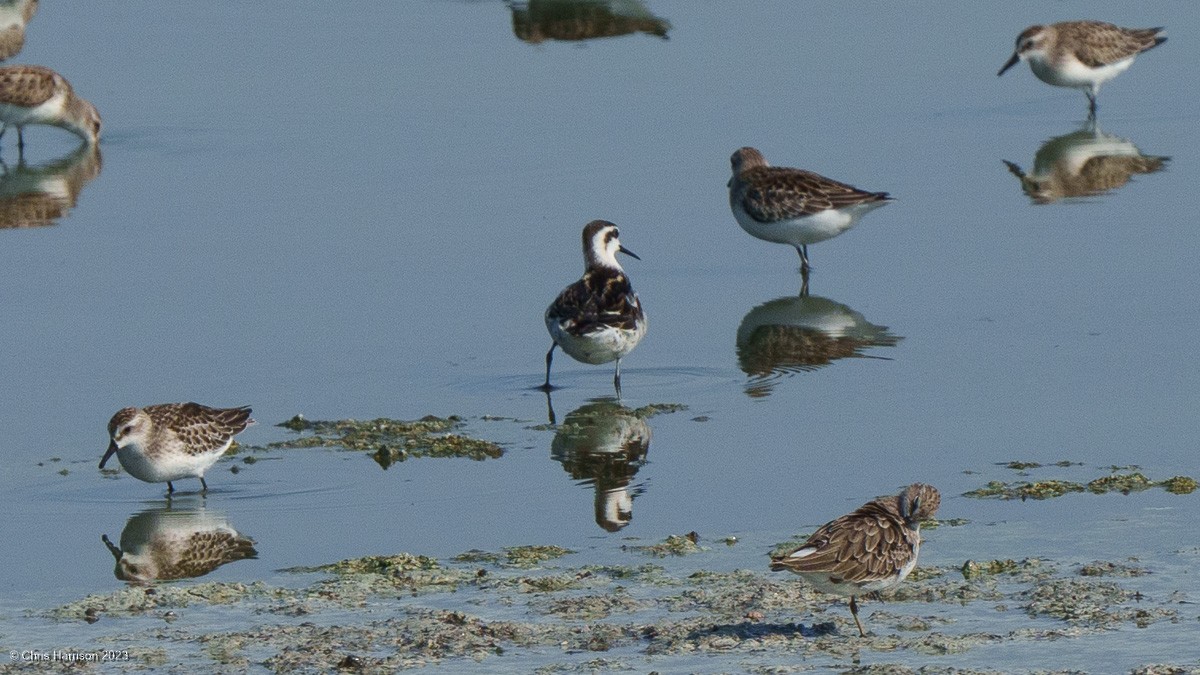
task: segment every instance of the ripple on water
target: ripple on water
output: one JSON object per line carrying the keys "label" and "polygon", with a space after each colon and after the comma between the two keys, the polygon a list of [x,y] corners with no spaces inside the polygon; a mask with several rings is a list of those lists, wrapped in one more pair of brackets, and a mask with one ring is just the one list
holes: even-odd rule
{"label": "ripple on water", "polygon": [[[709,391],[714,386],[740,383],[738,373],[729,369],[690,367],[629,368],[623,366],[621,370],[622,395],[628,398],[632,393],[642,398],[647,395],[674,400],[683,400],[693,395]],[[585,392],[592,396],[607,396],[612,394],[613,369],[610,363],[605,366],[553,369],[551,381],[555,393],[562,391]],[[491,393],[498,395],[521,391],[539,391],[545,376],[544,371],[536,373],[490,377],[465,378],[453,384],[457,390],[474,394]]]}

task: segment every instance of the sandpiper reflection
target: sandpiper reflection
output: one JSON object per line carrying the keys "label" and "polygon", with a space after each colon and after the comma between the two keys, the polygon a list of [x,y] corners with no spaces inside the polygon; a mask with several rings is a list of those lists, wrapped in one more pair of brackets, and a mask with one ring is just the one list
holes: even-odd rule
{"label": "sandpiper reflection", "polygon": [[102,164],[99,146],[83,144],[70,155],[45,164],[31,165],[22,161],[12,168],[0,162],[0,229],[29,228],[53,225],[74,207],[83,188],[100,174]]}
{"label": "sandpiper reflection", "polygon": [[26,26],[36,13],[38,8],[38,0],[0,0],[0,60],[7,60],[18,54],[24,48]]}
{"label": "sandpiper reflection", "polygon": [[130,517],[120,537],[120,548],[113,544],[107,535],[102,535],[102,540],[116,560],[114,574],[118,579],[135,583],[184,579],[202,576],[227,563],[257,557],[254,541],[236,531],[222,514],[201,508],[177,510],[167,507],[146,510]]}
{"label": "sandpiper reflection", "polygon": [[751,378],[745,392],[752,397],[764,397],[770,394],[777,379],[787,374],[815,370],[839,359],[850,357],[878,358],[861,353],[866,347],[893,346],[902,338],[889,333],[887,327],[870,323],[863,315],[847,306],[829,299],[802,292],[799,296],[785,296],[754,307],[743,319],[737,331],[736,346],[740,368]]}
{"label": "sandpiper reflection", "polygon": [[595,492],[594,513],[597,525],[610,532],[616,532],[631,522],[633,501],[642,488],[630,485],[637,472],[645,462],[652,435],[648,423],[633,410],[623,406],[613,399],[598,399],[582,406],[567,415],[552,441],[551,458],[561,463],[570,476],[581,485],[593,486]]}
{"label": "sandpiper reflection", "polygon": [[652,14],[640,0],[532,0],[517,2],[509,0],[508,4],[512,12],[514,35],[522,41],[535,45],[547,40],[576,41],[643,33],[667,39],[671,23]]}
{"label": "sandpiper reflection", "polygon": [[1122,187],[1135,175],[1154,173],[1161,170],[1171,157],[1145,155],[1130,141],[1101,131],[1095,123],[1089,123],[1079,130],[1049,139],[1036,152],[1032,171],[1026,174],[1018,164],[1003,160],[1010,172],[1019,178],[1022,189],[1035,204],[1048,204],[1065,198],[1094,196],[1104,194]]}

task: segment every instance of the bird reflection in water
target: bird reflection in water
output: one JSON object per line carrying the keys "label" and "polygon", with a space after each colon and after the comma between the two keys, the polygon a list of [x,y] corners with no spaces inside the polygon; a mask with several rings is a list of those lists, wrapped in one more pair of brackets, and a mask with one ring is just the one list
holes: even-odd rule
{"label": "bird reflection in water", "polygon": [[0,0],[0,61],[9,59],[17,55],[24,48],[26,26],[36,13],[38,8],[38,0]]}
{"label": "bird reflection in water", "polygon": [[83,144],[70,155],[45,164],[30,165],[21,160],[13,169],[0,162],[0,229],[28,228],[54,225],[74,207],[83,188],[100,174],[102,164],[99,146]]}
{"label": "bird reflection in water", "polygon": [[222,514],[203,509],[187,510],[173,510],[168,507],[148,510],[133,515],[126,524],[120,539],[120,548],[113,544],[106,534],[101,539],[116,560],[114,574],[118,579],[136,584],[200,577],[227,563],[257,557],[254,541],[236,531]]}
{"label": "bird reflection in water", "polygon": [[1123,187],[1134,175],[1155,173],[1162,170],[1171,157],[1145,155],[1130,141],[1101,131],[1095,123],[1089,123],[1077,131],[1049,139],[1036,151],[1032,173],[1027,174],[1015,163],[1003,160],[1010,172],[1019,179],[1023,191],[1036,204],[1049,204],[1066,198],[1085,197],[1101,195]]}
{"label": "bird reflection in water", "polygon": [[511,1],[507,3],[512,12],[514,34],[520,41],[536,44],[549,40],[564,41],[578,41],[643,33],[667,39],[671,23],[652,14],[640,0],[529,0],[525,2]]}
{"label": "bird reflection in water", "polygon": [[652,435],[650,427],[642,416],[612,399],[598,399],[582,406],[567,415],[552,441],[551,457],[562,464],[569,475],[581,485],[593,487],[595,492],[594,511],[596,524],[607,531],[616,532],[628,525],[632,518],[633,499],[643,490],[629,486],[637,472],[645,462]]}
{"label": "bird reflection in water", "polygon": [[887,358],[862,354],[867,347],[895,346],[902,338],[888,332],[887,327],[872,324],[861,314],[844,305],[823,297],[808,295],[806,286],[799,296],[786,296],[759,305],[746,314],[737,331],[736,344],[739,366],[751,378],[745,393],[756,398],[768,396],[780,377],[798,372],[813,371],[841,358]]}

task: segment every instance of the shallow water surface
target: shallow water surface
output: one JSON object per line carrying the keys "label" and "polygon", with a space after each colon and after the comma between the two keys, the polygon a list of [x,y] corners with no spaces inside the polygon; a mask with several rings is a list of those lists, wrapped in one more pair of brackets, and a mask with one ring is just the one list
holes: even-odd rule
{"label": "shallow water surface", "polygon": [[[695,531],[711,543],[735,535],[739,545],[696,564],[764,571],[769,548],[912,481],[932,482],[944,495],[940,517],[968,523],[930,531],[921,563],[955,568],[967,560],[1045,558],[1063,565],[1135,557],[1152,572],[1136,588],[1159,604],[1178,598],[1179,619],[1142,629],[1124,624],[1106,652],[1092,635],[935,658],[942,667],[1126,669],[1156,660],[1200,663],[1200,654],[1163,653],[1160,646],[1196,628],[1193,534],[1200,507],[1197,495],[1080,493],[1043,501],[991,501],[958,496],[993,480],[1092,480],[1133,465],[1153,480],[1195,474],[1200,380],[1189,335],[1200,334],[1193,253],[1200,245],[1189,199],[1200,174],[1197,106],[1185,83],[1196,69],[1200,11],[1192,5],[883,3],[841,8],[788,3],[434,1],[331,6],[91,1],[86,6],[44,2],[25,28],[25,46],[12,62],[45,64],[63,73],[104,115],[102,154],[76,150],[74,137],[54,127],[29,127],[23,164],[10,134],[0,141],[0,292],[6,462],[0,470],[11,547],[0,605],[0,633],[14,650],[119,636],[124,618],[65,623],[38,618],[46,608],[121,588],[113,551],[150,546],[155,531],[236,533],[253,541],[254,552],[216,566],[197,581],[295,583],[277,570],[400,551],[439,557],[527,544],[564,545],[594,563],[630,562],[623,546]],[[649,335],[622,363],[623,399],[612,400],[612,366],[585,366],[558,354],[550,397],[542,392],[545,306],[582,272],[579,231],[596,217],[618,223],[622,242],[642,258],[623,263],[650,317]],[[747,236],[728,206],[729,155],[751,144],[777,165],[802,167],[897,198],[839,237],[809,247],[814,271],[804,294],[794,251]],[[124,406],[189,400],[220,406],[251,404],[258,423],[238,437],[249,449],[214,466],[203,497],[192,480],[168,503],[163,487],[96,470],[109,417]],[[1025,25],[1088,16],[1131,26],[1166,25],[1173,37],[1103,89],[1097,127],[1085,126],[1086,101],[1079,92],[1045,86],[1023,65],[995,77]],[[383,467],[361,451],[262,448],[295,435],[275,425],[299,414],[318,420],[462,416],[464,433],[501,444],[500,458],[413,458]],[[950,617],[946,632],[1008,630],[1023,616],[975,606],[927,609]],[[664,670],[750,667],[711,655],[642,664]],[[480,666],[523,671],[535,665],[514,654]],[[246,617],[206,617],[212,630],[245,629]],[[1026,478],[1000,464],[1015,460],[1043,463]],[[930,657],[903,649],[885,658],[918,666]],[[803,606],[769,621],[811,621]]]}

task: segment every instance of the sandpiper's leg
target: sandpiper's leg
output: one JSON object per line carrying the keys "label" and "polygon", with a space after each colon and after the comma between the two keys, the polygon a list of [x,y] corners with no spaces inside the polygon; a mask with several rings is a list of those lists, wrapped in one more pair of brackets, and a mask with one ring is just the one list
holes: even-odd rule
{"label": "sandpiper's leg", "polygon": [[174,492],[174,488],[172,482],[168,480],[168,495],[172,494]]}
{"label": "sandpiper's leg", "polygon": [[796,247],[796,248],[801,260],[801,273],[806,276],[810,270],[810,265],[807,253],[807,245],[805,244]]}
{"label": "sandpiper's leg", "polygon": [[546,364],[546,375],[544,384],[542,388],[545,391],[549,392],[552,388],[550,384],[550,374],[552,359],[552,357],[554,350],[557,346],[557,342],[552,342],[552,346],[547,353],[545,358]]}
{"label": "sandpiper's leg", "polygon": [[805,273],[802,273],[802,283],[799,294],[800,297],[809,297],[809,275]]}
{"label": "sandpiper's leg", "polygon": [[18,148],[19,156],[23,156],[24,141],[23,140],[23,127],[18,126]]}
{"label": "sandpiper's leg", "polygon": [[616,361],[615,373],[614,378],[614,384],[616,395],[619,401],[621,397],[620,368],[620,361],[619,357]]}
{"label": "sandpiper's leg", "polygon": [[850,608],[855,622],[860,634],[860,636],[865,638],[865,632],[858,616],[858,609],[855,597],[851,595],[850,602]]}
{"label": "sandpiper's leg", "polygon": [[200,479],[202,486],[201,494],[206,494],[207,490],[207,485],[205,479],[201,475]]}
{"label": "sandpiper's leg", "polygon": [[1097,101],[1095,93],[1091,91],[1084,91],[1089,101],[1089,114],[1088,119],[1094,121],[1096,117],[1097,107]]}

